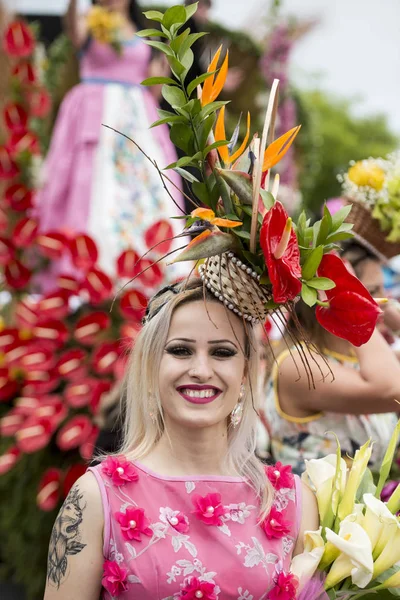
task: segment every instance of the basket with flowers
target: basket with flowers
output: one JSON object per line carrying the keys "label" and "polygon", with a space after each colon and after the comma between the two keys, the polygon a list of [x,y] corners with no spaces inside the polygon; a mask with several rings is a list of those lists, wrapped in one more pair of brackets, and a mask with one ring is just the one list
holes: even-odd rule
{"label": "basket with flowers", "polygon": [[117,53],[121,53],[122,47],[122,37],[121,33],[123,24],[123,18],[120,14],[100,6],[92,7],[87,16],[87,22],[89,34],[96,40],[101,43],[110,45]]}

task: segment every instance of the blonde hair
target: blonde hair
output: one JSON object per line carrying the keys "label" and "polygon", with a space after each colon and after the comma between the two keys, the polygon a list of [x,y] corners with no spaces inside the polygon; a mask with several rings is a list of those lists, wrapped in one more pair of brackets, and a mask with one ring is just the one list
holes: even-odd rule
{"label": "blonde hair", "polygon": [[[220,302],[204,288],[202,282],[197,279],[191,279],[156,296],[149,304],[148,319],[136,340],[129,362],[126,380],[126,393],[123,443],[120,452],[137,461],[147,455],[163,435],[164,427],[158,378],[159,368],[163,354],[172,316],[178,306],[199,300]],[[240,424],[235,428],[228,424],[228,451],[224,467],[230,472],[234,471],[246,479],[253,488],[260,500],[260,521],[265,517],[272,503],[273,489],[265,473],[264,464],[255,456],[257,415],[253,403],[253,392],[257,394],[258,358],[255,337],[251,326],[246,324],[245,330],[246,342],[242,350],[245,356],[247,374],[243,399],[243,412]],[[228,311],[229,319],[237,317]]]}

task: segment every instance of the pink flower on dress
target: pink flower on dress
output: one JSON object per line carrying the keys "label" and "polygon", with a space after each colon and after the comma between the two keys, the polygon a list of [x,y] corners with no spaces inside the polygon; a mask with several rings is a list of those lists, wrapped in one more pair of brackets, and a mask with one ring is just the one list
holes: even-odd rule
{"label": "pink flower on dress", "polygon": [[167,518],[168,522],[174,529],[180,533],[186,533],[189,529],[189,523],[188,519],[183,513],[179,512],[175,514],[174,514]]}
{"label": "pink flower on dress", "polygon": [[139,477],[137,471],[132,463],[128,461],[123,455],[115,457],[110,455],[102,464],[102,470],[107,476],[111,478],[114,485],[120,486],[132,481],[137,481]]}
{"label": "pink flower on dress", "polygon": [[285,574],[283,570],[276,575],[275,581],[275,585],[269,592],[267,596],[267,600],[295,600],[299,581],[296,576],[289,572],[290,573]]}
{"label": "pink flower on dress", "polygon": [[261,525],[268,539],[272,539],[274,538],[278,539],[289,533],[291,530],[291,522],[284,519],[283,513],[279,511],[274,507],[272,507],[268,515]]}
{"label": "pink flower on dress", "polygon": [[105,560],[103,564],[103,572],[102,585],[113,597],[118,596],[123,592],[127,591],[128,587],[127,580],[128,570],[125,566],[119,565],[116,561]]}
{"label": "pink flower on dress", "polygon": [[221,503],[221,495],[218,493],[211,493],[203,497],[198,494],[194,494],[192,497],[192,502],[196,509],[191,513],[195,514],[198,519],[208,525],[222,526],[223,522],[221,518],[227,511]]}
{"label": "pink flower on dress", "polygon": [[128,507],[125,513],[121,512],[116,512],[115,517],[120,525],[122,534],[125,540],[131,540],[142,541],[141,537],[143,534],[150,537],[154,534],[149,527],[150,522],[144,513],[144,509],[140,508]]}
{"label": "pink flower on dress", "polygon": [[195,577],[191,577],[185,581],[184,586],[180,593],[179,598],[183,598],[186,600],[195,600],[199,599],[206,600],[218,600],[217,594],[215,592],[216,587],[212,582],[201,581]]}
{"label": "pink flower on dress", "polygon": [[284,488],[292,488],[294,483],[294,478],[290,464],[285,466],[280,462],[278,461],[275,465],[267,466],[266,471],[267,476],[274,488],[278,490]]}

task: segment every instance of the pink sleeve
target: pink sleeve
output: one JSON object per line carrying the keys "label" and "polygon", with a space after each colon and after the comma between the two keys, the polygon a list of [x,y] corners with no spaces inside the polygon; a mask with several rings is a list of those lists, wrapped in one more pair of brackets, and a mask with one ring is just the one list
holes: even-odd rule
{"label": "pink sleeve", "polygon": [[298,475],[294,475],[295,483],[295,492],[296,500],[295,498],[296,508],[296,531],[295,540],[298,537],[300,529],[302,514],[302,486],[300,477]]}
{"label": "pink sleeve", "polygon": [[102,502],[104,521],[103,544],[103,555],[106,560],[109,556],[110,530],[110,508],[106,488],[103,480],[99,472],[99,469],[95,467],[90,467],[86,470],[93,474],[98,484],[100,490]]}

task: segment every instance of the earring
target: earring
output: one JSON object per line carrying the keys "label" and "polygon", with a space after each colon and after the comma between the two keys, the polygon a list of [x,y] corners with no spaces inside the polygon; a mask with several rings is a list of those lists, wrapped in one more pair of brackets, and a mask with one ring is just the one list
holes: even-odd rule
{"label": "earring", "polygon": [[242,418],[243,412],[243,400],[245,392],[245,389],[244,384],[242,384],[238,401],[236,405],[232,411],[230,415],[230,420],[233,427],[236,428],[240,423]]}

